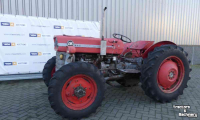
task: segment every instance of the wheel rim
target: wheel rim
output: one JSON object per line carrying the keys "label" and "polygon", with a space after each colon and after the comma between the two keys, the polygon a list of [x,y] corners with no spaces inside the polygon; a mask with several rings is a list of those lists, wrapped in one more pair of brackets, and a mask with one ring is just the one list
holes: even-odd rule
{"label": "wheel rim", "polygon": [[51,77],[53,77],[53,75],[55,72],[55,67],[54,67],[51,72]]}
{"label": "wheel rim", "polygon": [[172,93],[177,90],[180,86],[183,80],[185,72],[184,70],[184,66],[183,63],[180,58],[179,58],[175,56],[171,56],[169,57],[164,60],[163,61],[160,66],[158,71],[157,78],[157,82],[159,86],[160,89],[165,93]]}
{"label": "wheel rim", "polygon": [[62,94],[61,92],[63,103],[69,108],[75,110],[81,110],[86,108],[90,106],[94,101],[97,94],[97,86],[94,80],[90,77],[86,75],[78,74],[80,75],[76,75],[68,79],[65,83],[62,89]]}

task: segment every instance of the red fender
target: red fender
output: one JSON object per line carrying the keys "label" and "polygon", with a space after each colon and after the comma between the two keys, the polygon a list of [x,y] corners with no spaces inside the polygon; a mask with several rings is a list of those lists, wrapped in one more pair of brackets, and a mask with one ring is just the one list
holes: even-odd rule
{"label": "red fender", "polygon": [[171,44],[176,45],[176,44],[170,41],[163,41],[159,42],[151,46],[146,50],[142,56],[143,58],[147,58],[149,52],[154,50],[155,47],[158,47],[162,45]]}

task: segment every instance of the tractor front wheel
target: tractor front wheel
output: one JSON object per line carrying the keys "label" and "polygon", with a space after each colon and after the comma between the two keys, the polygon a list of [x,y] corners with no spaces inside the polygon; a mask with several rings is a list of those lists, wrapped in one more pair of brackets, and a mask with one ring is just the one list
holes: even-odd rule
{"label": "tractor front wheel", "polygon": [[146,95],[155,100],[161,102],[169,102],[173,100],[173,99],[177,99],[179,95],[183,94],[183,90],[187,87],[187,83],[190,78],[189,75],[191,69],[189,65],[190,61],[187,58],[188,54],[182,48],[175,45],[163,45],[159,47],[156,47],[153,51],[149,53],[147,58],[143,60],[145,61],[143,65],[142,66],[141,73],[141,77],[142,89],[145,91]]}
{"label": "tractor front wheel", "polygon": [[56,57],[55,56],[53,57],[47,61],[47,62],[44,67],[43,72],[43,78],[44,82],[47,87],[49,86],[49,82],[51,78],[52,78],[54,73],[55,73],[55,69]]}
{"label": "tractor front wheel", "polygon": [[75,119],[80,119],[88,116],[92,113],[96,111],[96,110],[100,105],[103,99],[105,90],[105,81],[102,74],[101,73],[94,65],[88,63],[80,62],[75,62],[66,65],[62,67],[57,71],[56,71],[49,84],[48,91],[49,99],[51,107],[53,108],[56,113],[60,115],[64,118]]}

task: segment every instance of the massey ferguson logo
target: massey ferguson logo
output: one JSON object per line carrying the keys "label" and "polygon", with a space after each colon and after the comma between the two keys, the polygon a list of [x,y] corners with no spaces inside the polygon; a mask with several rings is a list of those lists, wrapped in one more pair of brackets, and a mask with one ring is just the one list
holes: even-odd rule
{"label": "massey ferguson logo", "polygon": [[74,45],[73,41],[68,41],[67,44],[67,46],[73,46]]}
{"label": "massey ferguson logo", "polygon": [[54,29],[64,29],[64,26],[56,25],[54,25]]}
{"label": "massey ferguson logo", "polygon": [[29,37],[41,37],[41,34],[31,33],[29,33]]}
{"label": "massey ferguson logo", "polygon": [[1,26],[14,26],[14,23],[12,22],[1,22]]}

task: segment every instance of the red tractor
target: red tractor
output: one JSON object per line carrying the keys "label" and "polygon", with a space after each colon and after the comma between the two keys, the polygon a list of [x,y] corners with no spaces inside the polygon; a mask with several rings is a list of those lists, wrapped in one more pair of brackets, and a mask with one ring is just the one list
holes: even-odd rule
{"label": "red tractor", "polygon": [[[92,113],[100,106],[104,96],[105,90],[105,83],[112,84],[111,81],[115,81],[124,86],[133,86],[140,82],[141,82],[141,86],[147,96],[162,103],[171,101],[178,98],[179,95],[183,94],[183,90],[187,87],[187,83],[190,78],[189,74],[191,70],[189,63],[191,62],[187,59],[188,54],[183,49],[172,42],[168,41],[164,41],[153,44],[153,41],[142,41],[132,42],[128,37],[118,34],[113,34],[113,38],[102,38],[83,37],[62,35],[54,37],[56,56],[50,59],[46,64],[43,71],[43,78],[45,83],[48,87],[48,92],[50,104],[56,113],[65,118],[75,118],[77,119],[89,116]],[[137,79],[140,78],[140,81]]]}

